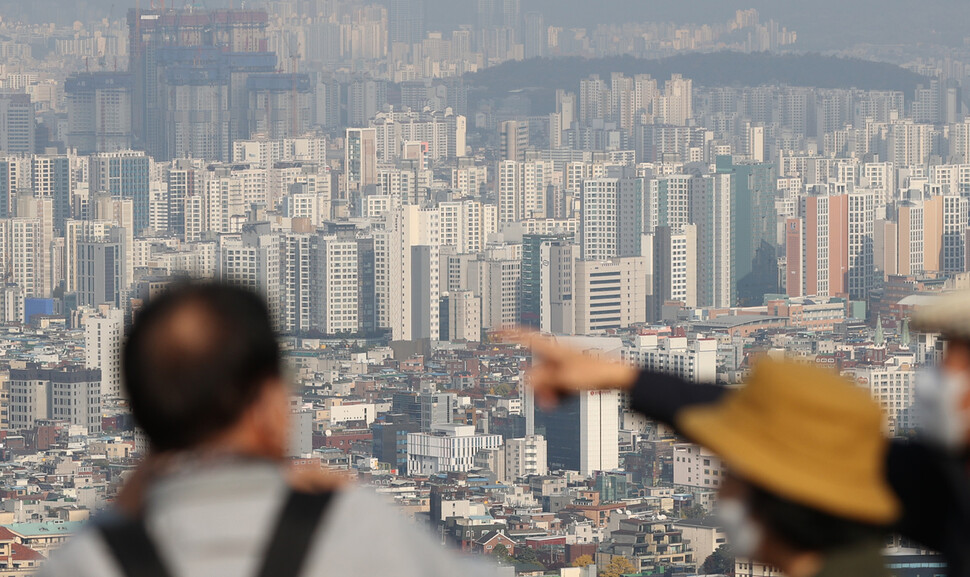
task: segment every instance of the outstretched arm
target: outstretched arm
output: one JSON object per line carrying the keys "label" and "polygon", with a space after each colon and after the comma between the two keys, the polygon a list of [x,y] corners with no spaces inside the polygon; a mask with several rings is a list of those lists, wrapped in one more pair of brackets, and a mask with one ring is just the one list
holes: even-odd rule
{"label": "outstretched arm", "polygon": [[641,371],[630,389],[631,403],[632,408],[647,417],[676,428],[676,415],[682,409],[694,405],[714,403],[728,390],[720,385],[691,383],[673,375],[649,371]]}
{"label": "outstretched arm", "polygon": [[678,377],[657,372],[641,371],[627,364],[597,358],[558,343],[553,338],[530,332],[509,333],[511,339],[529,348],[534,353],[534,364],[528,375],[528,381],[533,388],[538,404],[547,407],[554,406],[560,398],[589,390],[618,390],[630,392],[633,408],[644,415],[674,427],[676,413],[688,406],[716,401],[727,390],[717,385],[690,383]]}

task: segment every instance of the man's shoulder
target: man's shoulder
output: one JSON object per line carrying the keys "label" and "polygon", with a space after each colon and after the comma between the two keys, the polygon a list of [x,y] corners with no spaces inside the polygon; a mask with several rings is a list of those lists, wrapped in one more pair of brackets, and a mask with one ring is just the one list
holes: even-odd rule
{"label": "man's shoulder", "polygon": [[315,567],[325,567],[349,574],[394,572],[405,577],[437,577],[460,575],[493,577],[497,568],[492,564],[460,554],[440,543],[427,526],[409,519],[387,498],[366,487],[350,486],[338,492],[333,502],[333,506],[321,532]]}
{"label": "man's shoulder", "polygon": [[58,577],[65,576],[80,577],[93,576],[112,577],[119,574],[118,569],[112,557],[102,536],[101,530],[105,523],[118,522],[113,518],[105,518],[88,524],[82,531],[68,541],[61,547],[53,552],[40,571],[37,577]]}

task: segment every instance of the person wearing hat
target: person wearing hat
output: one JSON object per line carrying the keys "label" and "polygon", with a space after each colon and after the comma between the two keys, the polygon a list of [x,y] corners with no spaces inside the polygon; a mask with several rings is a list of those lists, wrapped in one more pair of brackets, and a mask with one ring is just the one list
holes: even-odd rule
{"label": "person wearing hat", "polygon": [[687,408],[677,416],[677,425],[684,435],[718,454],[729,470],[719,493],[718,514],[735,553],[779,568],[789,577],[832,577],[844,575],[875,577],[888,575],[881,554],[882,538],[899,514],[900,506],[886,479],[884,468],[888,442],[882,433],[883,416],[878,406],[862,391],[830,371],[792,362],[759,362],[746,385],[710,405]]}
{"label": "person wearing hat", "polygon": [[[919,402],[924,407],[924,421],[936,424],[934,432],[916,440],[893,439],[889,441],[884,472],[902,507],[901,515],[893,527],[894,531],[942,554],[950,577],[970,577],[970,477],[970,345],[970,292],[943,299],[936,305],[917,311],[913,319],[914,329],[929,332],[941,332],[949,341],[934,386],[924,387]],[[538,406],[553,407],[562,397],[588,390],[615,389],[629,393],[632,410],[679,430],[679,414],[692,408],[716,402],[731,390],[720,385],[688,382],[675,376],[593,357],[557,343],[555,339],[530,332],[510,332],[506,337],[531,349],[537,360],[527,376]]]}

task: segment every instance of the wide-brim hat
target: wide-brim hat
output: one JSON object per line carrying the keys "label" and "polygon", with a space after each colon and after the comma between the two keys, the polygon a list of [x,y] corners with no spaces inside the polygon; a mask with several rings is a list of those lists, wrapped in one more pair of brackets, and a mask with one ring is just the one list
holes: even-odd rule
{"label": "wide-brim hat", "polygon": [[970,341],[970,291],[956,291],[938,296],[931,302],[923,306],[916,307],[911,316],[911,323],[913,328],[921,332],[931,333],[942,333],[944,337]]}
{"label": "wide-brim hat", "polygon": [[887,525],[898,518],[901,506],[886,479],[886,458],[888,439],[882,434],[883,416],[881,410],[865,391],[827,370],[803,364],[765,360],[756,365],[746,386],[727,394],[717,403],[681,410],[676,422],[688,437],[714,451],[735,475],[779,497],[838,517],[876,525]]}

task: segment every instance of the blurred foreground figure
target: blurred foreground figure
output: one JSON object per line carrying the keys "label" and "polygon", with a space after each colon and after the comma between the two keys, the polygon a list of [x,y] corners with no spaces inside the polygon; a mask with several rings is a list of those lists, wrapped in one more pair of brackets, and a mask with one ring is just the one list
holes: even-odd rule
{"label": "blurred foreground figure", "polygon": [[[970,486],[970,294],[962,293],[917,313],[913,320],[917,330],[941,333],[949,340],[935,393],[921,394],[922,411],[928,419],[938,432],[915,441],[896,439],[890,440],[884,470],[889,484],[902,504],[902,515],[892,529],[897,532],[943,554],[949,577],[970,577]],[[552,406],[562,397],[584,390],[611,389],[629,391],[633,410],[681,431],[680,415],[690,408],[718,401],[730,389],[712,384],[695,384],[667,374],[640,370],[623,364],[597,359],[556,343],[553,339],[533,333],[514,333],[510,338],[532,349],[536,357],[535,364],[528,377],[539,405]],[[794,448],[800,443],[811,443],[812,439],[790,439]]]}
{"label": "blurred foreground figure", "polygon": [[889,575],[880,552],[887,526],[899,517],[899,505],[885,478],[885,459],[888,443],[882,433],[882,413],[867,393],[828,371],[794,363],[762,362],[755,368],[747,385],[724,396],[718,403],[685,410],[677,419],[684,434],[720,455],[729,470],[719,489],[718,516],[735,554],[777,567],[788,577],[879,577]]}
{"label": "blurred foreground figure", "polygon": [[157,577],[368,575],[446,576],[490,574],[490,566],[476,564],[444,549],[422,531],[407,523],[392,507],[365,490],[346,486],[324,473],[312,481],[316,491],[306,492],[306,482],[297,486],[285,467],[291,398],[282,374],[281,355],[266,307],[257,295],[238,289],[209,283],[175,289],[151,302],[139,315],[122,356],[125,382],[134,417],[151,442],[153,452],[119,502],[116,514],[92,525],[57,552],[41,573],[48,576]]}

